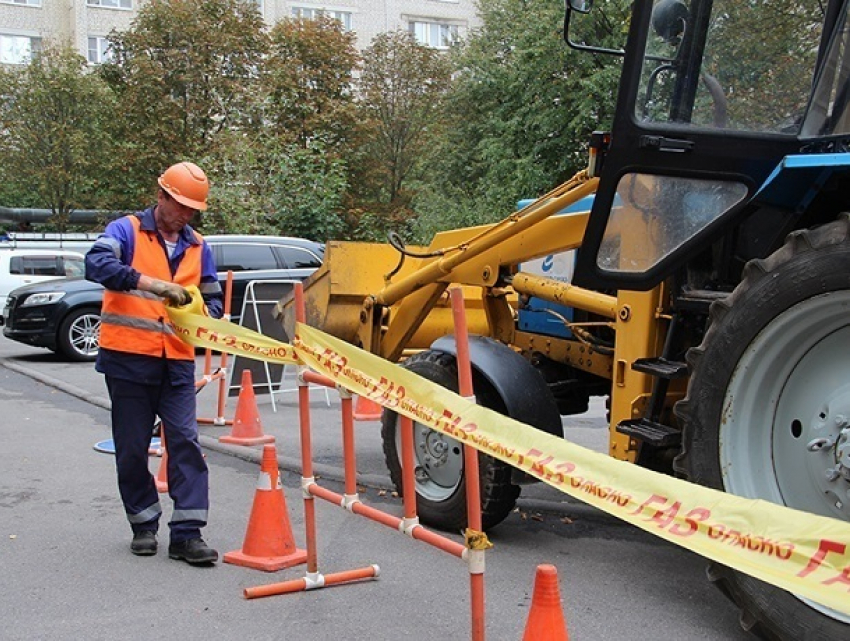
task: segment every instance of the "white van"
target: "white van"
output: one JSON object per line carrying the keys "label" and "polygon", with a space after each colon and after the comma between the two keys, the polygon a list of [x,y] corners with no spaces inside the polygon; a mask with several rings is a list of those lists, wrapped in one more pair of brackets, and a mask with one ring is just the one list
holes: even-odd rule
{"label": "white van", "polygon": [[[0,249],[0,314],[5,309],[7,297],[11,291],[23,285],[65,277],[84,276],[84,255],[76,251],[45,249]],[[4,321],[4,317],[0,315],[0,326]]]}

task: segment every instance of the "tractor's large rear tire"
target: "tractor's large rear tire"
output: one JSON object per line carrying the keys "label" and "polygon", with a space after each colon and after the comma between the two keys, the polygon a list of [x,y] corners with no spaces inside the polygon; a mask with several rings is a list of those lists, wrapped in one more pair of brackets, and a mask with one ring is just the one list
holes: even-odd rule
{"label": "tractor's large rear tire", "polygon": [[[458,441],[418,423],[414,423],[414,437],[416,476],[417,510],[422,523],[448,531],[458,531],[467,526],[466,489],[462,447]],[[499,523],[510,514],[520,493],[520,487],[511,483],[512,467],[498,459],[479,453],[480,483],[483,528],[488,529]],[[455,356],[439,351],[424,351],[404,361],[404,367],[453,391],[458,389],[458,376]],[[397,413],[384,410],[382,417],[382,436],[385,458],[391,478],[399,494],[403,494],[399,421]],[[500,397],[482,381],[476,381],[475,389],[477,403],[504,413],[504,408]]]}
{"label": "tractor's large rear tire", "polygon": [[[676,467],[695,482],[746,497],[759,498],[833,518],[850,521],[850,468],[840,449],[850,446],[850,221],[846,213],[839,220],[812,231],[795,232],[779,250],[766,259],[747,264],[742,282],[728,299],[711,305],[709,328],[701,346],[690,351],[688,360],[692,373],[686,398],[675,407],[684,431],[683,448]],[[850,639],[850,617],[777,588],[722,565],[711,564],[708,575],[741,609],[741,624],[764,638],[788,641]]]}

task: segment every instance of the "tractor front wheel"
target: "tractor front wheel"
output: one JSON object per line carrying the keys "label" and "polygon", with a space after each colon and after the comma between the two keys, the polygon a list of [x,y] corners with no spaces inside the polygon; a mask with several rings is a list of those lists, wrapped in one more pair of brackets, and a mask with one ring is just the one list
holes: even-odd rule
{"label": "tractor front wheel", "polygon": [[[415,471],[418,514],[422,523],[448,531],[458,531],[467,526],[466,487],[462,444],[455,440],[420,423],[414,422]],[[487,529],[499,523],[510,514],[520,493],[520,487],[511,483],[512,467],[498,459],[479,453],[479,469],[483,528]],[[404,362],[404,367],[453,391],[458,389],[458,376],[455,356],[439,351],[426,351],[413,356]],[[399,494],[403,495],[399,417],[396,413],[385,410],[382,417],[382,435],[385,458],[391,478]],[[504,412],[500,397],[485,385],[476,385],[476,399],[482,405]]]}

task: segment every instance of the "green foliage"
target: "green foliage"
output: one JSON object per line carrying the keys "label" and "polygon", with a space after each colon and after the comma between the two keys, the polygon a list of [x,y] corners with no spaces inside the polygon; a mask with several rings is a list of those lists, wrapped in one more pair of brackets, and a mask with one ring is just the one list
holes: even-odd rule
{"label": "green foliage", "polygon": [[217,144],[208,155],[198,161],[205,169],[211,184],[211,189],[208,201],[209,209],[204,213],[198,226],[203,233],[233,233],[256,234],[268,233],[270,227],[269,214],[271,210],[269,161],[270,153],[268,142],[264,136],[257,136],[239,132],[224,132],[217,140]]}
{"label": "green foliage", "polygon": [[409,32],[397,31],[378,35],[364,52],[362,73],[359,83],[360,97],[359,110],[360,116],[369,133],[364,160],[358,175],[360,194],[365,201],[393,204],[390,210],[400,210],[407,206],[409,198],[404,189],[406,182],[415,177],[428,157],[442,126],[440,107],[448,85],[451,71],[448,60],[434,49],[418,44]]}
{"label": "green foliage", "polygon": [[[446,120],[452,127],[441,140],[439,160],[429,178],[433,191],[420,194],[415,205],[423,219],[423,229],[455,217],[476,222],[494,221],[513,211],[518,200],[542,194],[580,169],[586,163],[586,143],[592,130],[606,127],[612,118],[619,62],[616,58],[576,52],[567,48],[561,36],[564,6],[560,0],[482,0],[479,4],[483,25],[455,55],[457,73],[447,100]],[[610,46],[612,40],[623,44],[624,2],[610,2],[594,10],[594,14],[605,14],[611,25],[598,27],[594,44]],[[459,215],[445,217],[446,199],[439,194],[449,194]]]}
{"label": "green foliage", "polygon": [[262,180],[268,228],[279,234],[301,236],[321,241],[347,236],[349,226],[344,214],[343,199],[350,183],[351,161],[357,156],[363,132],[357,117],[352,89],[353,75],[359,64],[360,57],[355,47],[355,34],[345,31],[337,20],[322,15],[317,20],[287,19],[276,24],[270,32],[270,55],[262,69],[261,78],[264,93],[263,112],[267,124],[262,136],[266,150],[264,164],[266,172]]}
{"label": "green foliage", "polygon": [[341,238],[347,224],[342,213],[342,203],[347,184],[347,169],[344,161],[327,152],[325,145],[315,140],[308,148],[291,145],[282,149],[272,157],[273,169],[269,177],[272,205],[270,220],[273,233],[292,236],[298,236],[324,242],[328,240]]}
{"label": "green foliage", "polygon": [[101,66],[100,72],[114,90],[119,100],[119,110],[116,116],[124,146],[113,175],[114,182],[123,186],[122,197],[127,206],[149,196],[156,177],[163,168],[178,160],[202,157],[210,149],[217,135],[229,129],[248,129],[255,115],[258,68],[262,65],[268,46],[264,23],[255,3],[242,0],[154,0],[142,6],[130,30],[110,35],[114,61]]}
{"label": "green foliage", "polygon": [[113,155],[113,143],[110,133],[110,114],[114,100],[110,91],[97,76],[88,73],[86,61],[71,49],[48,46],[25,67],[0,71],[0,152],[4,159],[0,173],[3,184],[4,205],[32,205],[53,210],[55,223],[60,230],[65,228],[70,212],[75,209],[97,207],[103,186],[99,179]]}
{"label": "green foliage", "polygon": [[270,54],[262,68],[261,78],[266,96],[264,115],[268,124],[278,130],[280,134],[304,147],[313,139],[320,137],[327,143],[329,152],[343,153],[351,150],[357,139],[357,121],[354,110],[354,97],[351,90],[352,76],[359,63],[359,55],[355,47],[355,33],[344,31],[340,22],[329,17],[323,16],[315,20],[286,19],[276,24],[270,32]]}
{"label": "green foliage", "polygon": [[483,188],[479,195],[472,197],[452,184],[438,185],[429,185],[423,184],[414,203],[417,214],[404,237],[407,242],[415,244],[428,245],[437,232],[445,230],[476,226],[485,222],[491,222],[503,217],[507,212],[502,210],[499,204]]}
{"label": "green foliage", "polygon": [[[67,147],[86,151],[65,168],[65,179],[73,174],[76,198],[87,207],[133,210],[152,201],[158,173],[181,158],[198,162],[211,178],[210,209],[199,224],[205,232],[281,233],[318,239],[347,238],[383,241],[390,230],[422,244],[437,230],[493,221],[512,211],[517,200],[544,192],[584,165],[587,135],[610,121],[619,66],[616,59],[567,50],[560,35],[564,7],[560,0],[479,0],[483,27],[448,53],[417,44],[409,32],[379,34],[360,58],[354,47],[354,36],[330,18],[285,20],[267,30],[255,3],[244,0],[153,0],[143,5],[130,29],[110,36],[114,59],[89,75],[79,58],[74,73],[91,85],[73,99],[80,112],[67,120],[48,114],[42,118],[31,149],[56,138],[46,128],[65,121],[65,129],[85,131]],[[624,38],[627,0],[600,1],[589,19],[588,40],[601,45],[620,46]],[[10,204],[43,206],[49,199],[31,188],[32,171],[8,164],[0,167],[1,195]],[[13,97],[20,77],[4,71],[2,95]],[[10,150],[12,128],[6,125],[1,142]],[[5,102],[4,123],[13,121],[10,110],[18,101]]]}
{"label": "green foliage", "polygon": [[125,203],[148,198],[157,175],[166,165],[183,158],[197,160],[211,178],[210,210],[198,225],[206,232],[281,233],[323,239],[340,234],[345,227],[341,211],[342,195],[348,183],[343,156],[356,145],[357,130],[350,85],[358,59],[353,34],[344,32],[337,21],[326,18],[315,21],[285,20],[267,32],[255,3],[241,0],[155,0],[143,7],[129,31],[111,36],[115,60],[100,69],[120,98],[119,118],[124,149],[115,170],[115,183],[125,186]]}
{"label": "green foliage", "polygon": [[268,136],[256,137],[232,133],[223,145],[202,161],[203,166],[211,167],[208,173],[212,186],[209,202],[209,211],[203,215],[199,228],[205,233],[274,234],[305,237],[319,241],[343,237],[347,229],[342,204],[347,184],[347,169],[344,161],[329,153],[324,144],[314,141],[306,148]]}
{"label": "green foliage", "polygon": [[[30,185],[23,184],[18,178],[17,170],[11,164],[5,163],[0,163],[0,206],[18,208],[43,208],[43,201],[39,194],[32,189]],[[0,153],[6,155],[6,152],[0,143]]]}

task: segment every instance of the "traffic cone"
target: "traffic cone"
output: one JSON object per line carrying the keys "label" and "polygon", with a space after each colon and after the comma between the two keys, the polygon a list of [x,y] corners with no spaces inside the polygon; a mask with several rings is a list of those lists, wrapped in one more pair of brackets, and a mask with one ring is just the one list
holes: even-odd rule
{"label": "traffic cone", "polygon": [[361,396],[357,396],[353,416],[355,420],[362,421],[376,421],[381,419],[382,411],[382,407],[377,403],[367,398]]}
{"label": "traffic cone", "polygon": [[527,623],[522,641],[570,641],[561,605],[557,573],[555,565],[543,564],[537,566],[532,602]]}
{"label": "traffic cone", "polygon": [[272,435],[264,435],[252,383],[251,371],[246,369],[242,373],[242,379],[231,434],[221,436],[218,440],[223,443],[242,445],[246,446],[269,443],[273,443],[276,438]]}
{"label": "traffic cone", "polygon": [[161,453],[160,463],[157,475],[155,479],[156,488],[159,493],[168,493],[167,467],[168,463],[168,457],[165,439],[165,430],[163,429],[160,437]]}
{"label": "traffic cone", "polygon": [[296,547],[287,513],[286,502],[279,476],[275,445],[265,444],[263,450],[263,454],[256,492],[242,549],[226,553],[222,556],[225,562],[270,572],[307,562],[307,551]]}

